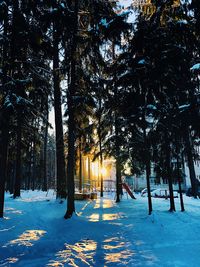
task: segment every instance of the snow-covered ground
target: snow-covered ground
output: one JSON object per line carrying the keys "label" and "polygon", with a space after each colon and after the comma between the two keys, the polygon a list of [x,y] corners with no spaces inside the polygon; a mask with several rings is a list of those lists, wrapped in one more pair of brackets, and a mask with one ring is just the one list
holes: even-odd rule
{"label": "snow-covered ground", "polygon": [[196,200],[188,197],[184,198],[185,202],[186,212],[180,212],[179,198],[176,201],[177,213],[168,213],[169,200],[161,199],[153,199],[154,213],[150,216],[147,215],[147,198],[142,198],[138,195],[136,200],[128,199],[125,195],[121,203],[117,204],[113,201],[114,195],[106,195],[103,199],[99,199],[92,201],[76,201],[76,207],[78,216],[74,216],[69,220],[64,220],[63,217],[66,207],[66,203],[60,204],[55,200],[55,196],[51,190],[47,196],[44,192],[23,192],[21,199],[13,200],[6,194],[5,218],[0,220],[0,266],[27,267],[64,266],[98,266],[96,267],[132,266],[187,267],[200,267],[200,200]]}

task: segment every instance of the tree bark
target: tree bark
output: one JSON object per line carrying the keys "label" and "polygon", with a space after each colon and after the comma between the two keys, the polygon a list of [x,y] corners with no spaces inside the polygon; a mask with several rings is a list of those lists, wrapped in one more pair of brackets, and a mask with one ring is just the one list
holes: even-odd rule
{"label": "tree bark", "polygon": [[183,197],[181,185],[181,180],[180,165],[181,167],[180,160],[180,153],[179,142],[177,136],[176,137],[176,146],[177,162],[177,166],[176,164],[177,168],[178,182],[179,189],[180,199],[180,203],[182,213],[184,211],[185,211],[183,199]]}
{"label": "tree bark", "polygon": [[120,189],[121,179],[121,171],[120,162],[117,156],[116,158],[116,202],[120,202],[121,188]]}
{"label": "tree bark", "polygon": [[74,98],[77,84],[76,83],[76,59],[77,41],[78,21],[78,17],[79,1],[75,0],[74,7],[74,16],[75,20],[72,45],[71,50],[71,60],[70,83],[67,96],[68,112],[68,150],[67,173],[67,185],[68,191],[67,206],[67,210],[64,217],[66,219],[71,218],[71,217],[75,211],[74,195],[75,189],[74,181],[75,163],[75,113],[74,115],[75,107]]}
{"label": "tree bark", "polygon": [[[0,218],[3,218],[4,210],[4,206],[5,186],[6,181],[7,165],[8,146],[9,138],[9,119],[10,121],[9,114],[5,111],[1,110],[0,117]],[[6,89],[4,87],[7,81],[7,73],[8,69],[7,62],[8,47],[7,43],[8,27],[8,8],[6,4],[5,6],[5,10],[4,19],[3,30],[4,42],[2,54],[2,74],[3,72],[2,81],[2,88]]]}
{"label": "tree bark", "polygon": [[81,194],[82,190],[82,139],[80,136],[79,143],[79,191]]}
{"label": "tree bark", "polygon": [[8,148],[9,133],[8,128],[9,121],[7,120],[5,124],[1,123],[1,127],[0,144],[0,218],[3,218],[4,208],[4,196],[5,188],[6,176],[6,172]]}
{"label": "tree bark", "polygon": [[167,176],[169,189],[170,199],[170,207],[169,211],[171,212],[175,211],[175,205],[173,191],[172,177],[171,168],[171,158],[170,147],[170,143],[167,133],[165,136],[165,146],[166,160],[166,164]]}
{"label": "tree bark", "polygon": [[71,217],[75,211],[74,194],[75,190],[74,185],[74,178],[75,158],[75,137],[74,112],[73,101],[71,96],[68,96],[68,144],[68,151],[67,170],[67,186],[68,190],[67,205],[67,210],[65,215],[64,218],[67,219]]}
{"label": "tree bark", "polygon": [[42,189],[43,191],[47,191],[47,150],[48,134],[48,119],[49,115],[48,106],[48,98],[47,96],[46,109],[46,114],[45,129],[44,140],[43,157],[44,160],[43,165],[43,185]]}
{"label": "tree bark", "polygon": [[[104,186],[103,183],[103,173],[102,175],[103,162],[102,145],[102,126],[101,119],[102,115],[101,112],[99,112],[98,117],[98,131],[97,129],[99,144],[99,163],[100,167],[99,165],[100,173],[99,171],[100,179],[100,197],[103,197],[104,190],[103,187]],[[99,106],[99,110],[101,110],[102,106],[102,101],[100,93],[99,96],[99,100],[98,98]]]}
{"label": "tree bark", "polygon": [[56,22],[54,22],[53,33],[53,51],[54,49],[53,56],[53,72],[54,94],[54,100],[55,120],[55,124],[56,146],[56,170],[57,192],[57,198],[66,198],[67,195],[66,190],[66,178],[65,165],[64,148],[63,127],[62,117],[61,98],[60,80],[59,65],[59,41],[58,30],[57,28],[58,26]]}
{"label": "tree bark", "polygon": [[188,161],[188,165],[190,176],[191,186],[192,190],[192,194],[194,198],[197,198],[197,190],[198,192],[197,186],[198,188],[197,181],[195,171],[193,157],[191,141],[190,132],[188,128],[187,128],[185,132],[185,138],[186,152]]}
{"label": "tree bark", "polygon": [[20,113],[18,113],[17,116],[17,132],[16,155],[16,173],[15,177],[14,194],[13,198],[20,197],[21,181],[21,174],[22,176],[21,169],[21,159],[22,141],[22,123]]}
{"label": "tree bark", "polygon": [[[120,196],[122,196],[123,192],[122,188],[121,171],[121,164],[120,155],[119,136],[119,124],[117,116],[118,116],[117,112],[118,94],[118,89],[115,83],[113,85],[114,89],[115,107],[114,118],[115,136],[115,150],[116,168],[116,202],[120,202]],[[115,53],[115,44],[113,39],[112,46],[112,52],[113,62],[116,58]],[[116,73],[114,73],[114,80],[116,80]]]}
{"label": "tree bark", "polygon": [[[147,139],[146,133],[146,129],[144,127],[143,131],[144,143],[146,154],[145,164],[146,168],[146,180],[147,186],[148,202],[148,209],[149,211],[148,213],[150,216],[153,210],[152,205],[151,193],[150,182],[151,167],[150,154],[150,148],[149,143]],[[143,117],[144,122],[145,124],[145,117]]]}
{"label": "tree bark", "polygon": [[[100,152],[100,197],[103,197],[104,190],[103,185],[103,173],[102,175],[103,161],[102,152]],[[102,151],[101,144],[100,146],[100,151]]]}

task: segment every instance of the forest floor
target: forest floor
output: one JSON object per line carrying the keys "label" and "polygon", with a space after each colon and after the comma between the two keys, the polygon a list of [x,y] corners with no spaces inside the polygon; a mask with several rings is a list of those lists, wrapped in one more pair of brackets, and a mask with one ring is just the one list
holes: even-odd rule
{"label": "forest floor", "polygon": [[48,194],[38,191],[24,191],[21,198],[14,200],[6,193],[5,214],[5,218],[0,220],[0,266],[27,267],[64,266],[83,267],[87,266],[106,267],[128,266],[191,267],[200,267],[200,200],[194,199],[184,196],[186,212],[180,212],[179,199],[175,199],[176,203],[177,212],[173,213],[168,212],[169,204],[169,200],[161,199],[153,199],[153,206],[154,210],[151,216],[147,216],[147,198],[143,198],[137,195],[137,200],[128,199],[126,194],[118,205],[114,201],[114,193],[106,194],[104,198],[91,201],[77,201],[76,204],[77,215],[66,221],[63,217],[66,209],[66,202],[61,204],[56,201],[54,192],[49,190]]}

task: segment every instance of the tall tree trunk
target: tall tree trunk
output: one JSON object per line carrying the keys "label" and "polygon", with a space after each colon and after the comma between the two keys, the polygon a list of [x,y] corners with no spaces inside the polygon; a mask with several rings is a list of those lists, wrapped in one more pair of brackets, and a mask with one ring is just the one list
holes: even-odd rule
{"label": "tall tree trunk", "polygon": [[74,179],[75,165],[75,113],[74,115],[75,107],[74,98],[77,84],[76,83],[76,65],[77,57],[76,59],[77,41],[78,23],[78,19],[79,1],[75,0],[74,5],[74,16],[75,20],[73,32],[73,38],[71,50],[71,60],[70,83],[68,92],[67,96],[68,112],[68,149],[67,172],[67,185],[68,191],[67,206],[67,210],[64,217],[66,219],[71,218],[71,217],[75,211],[74,195],[75,189]]}
{"label": "tall tree trunk", "polygon": [[58,26],[56,22],[54,22],[53,33],[53,71],[54,93],[54,100],[55,120],[55,124],[56,146],[56,170],[57,192],[57,198],[66,198],[67,193],[66,192],[66,178],[65,165],[64,148],[63,127],[62,115],[61,100],[60,78],[59,63],[59,39],[58,32],[57,28]]}
{"label": "tall tree trunk", "polygon": [[170,142],[168,136],[168,135],[166,132],[165,139],[165,146],[166,160],[166,164],[167,176],[169,189],[170,199],[170,207],[169,211],[171,212],[175,211],[175,205],[173,191],[172,177],[171,166],[171,159]]}
{"label": "tall tree trunk", "polygon": [[147,188],[148,200],[148,204],[149,214],[150,216],[153,210],[152,205],[151,193],[150,184],[151,165],[149,164],[151,164],[149,160],[147,160],[146,165],[146,176]]}
{"label": "tall tree trunk", "polygon": [[178,184],[179,188],[180,200],[181,210],[182,212],[185,211],[184,206],[183,197],[181,185],[181,177],[180,168],[181,164],[180,161],[181,163],[180,158],[180,152],[179,141],[177,136],[177,132],[176,134],[176,153],[177,163],[176,168],[177,166]]}
{"label": "tall tree trunk", "polygon": [[79,143],[79,192],[82,192],[82,139],[80,136]]}
{"label": "tall tree trunk", "polygon": [[45,129],[44,140],[43,157],[44,162],[43,163],[43,184],[42,189],[43,191],[47,191],[47,150],[48,134],[48,122],[49,124],[48,119],[49,115],[48,106],[48,98],[47,96],[46,109],[46,114]]}
{"label": "tall tree trunk", "polygon": [[31,188],[34,192],[35,188],[36,174],[36,134],[37,122],[35,119],[35,123],[33,139],[31,151],[31,162],[32,166],[31,171]]}
{"label": "tall tree trunk", "polygon": [[20,197],[21,181],[21,174],[22,176],[21,169],[21,160],[22,142],[22,123],[20,113],[18,113],[17,116],[17,137],[16,142],[17,140],[16,149],[16,173],[15,177],[14,194],[13,198]]}
{"label": "tall tree trunk", "polygon": [[91,163],[90,156],[88,156],[88,181],[90,191],[91,189],[91,171],[90,169],[91,165],[90,167]]}
{"label": "tall tree trunk", "polygon": [[120,162],[118,157],[116,157],[116,202],[120,202],[120,198],[122,190],[121,189],[121,171]]}
{"label": "tall tree trunk", "polygon": [[74,179],[75,157],[75,137],[74,112],[73,101],[71,96],[68,96],[68,144],[68,151],[67,170],[67,186],[68,190],[67,205],[67,209],[66,213],[64,217],[66,219],[71,217],[75,211],[74,194],[75,190]]}
{"label": "tall tree trunk", "polygon": [[8,147],[9,134],[8,127],[9,121],[6,121],[5,124],[1,123],[0,136],[0,218],[3,218],[4,208],[4,194],[5,190],[6,174],[7,159]]}
{"label": "tall tree trunk", "polygon": [[180,167],[179,159],[177,157],[177,166],[178,180],[179,192],[180,196],[180,200],[181,210],[182,212],[185,211],[183,197],[181,184],[181,180]]}
{"label": "tall tree trunk", "polygon": [[[114,118],[115,136],[115,151],[116,169],[116,202],[120,202],[120,197],[123,193],[122,187],[121,172],[121,164],[120,155],[119,136],[119,124],[117,111],[118,95],[118,89],[115,83],[113,85],[114,89],[115,107]],[[116,58],[115,51],[115,44],[113,39],[112,46],[112,54],[113,60],[114,62]],[[116,80],[116,73],[114,73],[114,80]]]}
{"label": "tall tree trunk", "polygon": [[[100,179],[100,197],[103,197],[104,190],[103,187],[104,187],[103,182],[103,175],[102,171],[103,167],[103,161],[102,146],[101,129],[102,131],[101,118],[101,114],[99,114],[98,123],[98,131],[99,147],[99,163],[100,167],[99,165],[100,173],[99,171]],[[99,108],[101,111],[101,106],[102,102],[100,97],[99,102]]]}
{"label": "tall tree trunk", "polygon": [[[100,197],[103,197],[104,190],[103,186],[104,188],[103,181],[103,175],[102,171],[103,167],[103,162],[102,149],[100,144],[100,152],[101,150],[100,155]],[[101,145],[101,142],[100,143]]]}
{"label": "tall tree trunk", "polygon": [[185,139],[186,151],[188,163],[189,173],[190,173],[190,177],[192,192],[193,197],[197,198],[197,193],[198,189],[197,188],[198,186],[195,171],[193,158],[192,147],[191,141],[190,132],[189,128],[187,128],[185,134]]}
{"label": "tall tree trunk", "polygon": [[[144,143],[146,154],[145,164],[146,168],[146,180],[147,186],[148,202],[148,207],[149,213],[148,213],[150,216],[153,210],[152,205],[151,193],[150,182],[151,169],[150,152],[150,147],[149,143],[147,139],[146,133],[146,129],[144,127],[143,131]],[[145,115],[143,118],[145,124]]]}
{"label": "tall tree trunk", "polygon": [[[7,158],[8,150],[9,130],[9,116],[8,112],[5,111],[5,115],[3,110],[1,110],[0,119],[0,218],[4,217],[3,216],[4,210],[4,194],[5,190],[6,174]],[[6,4],[5,6],[4,21],[3,28],[3,32],[4,42],[2,54],[2,75],[3,73],[2,80],[2,87],[5,91],[5,85],[7,81],[7,70],[8,72],[7,66],[7,62],[8,46],[7,42],[8,28],[8,8]]]}

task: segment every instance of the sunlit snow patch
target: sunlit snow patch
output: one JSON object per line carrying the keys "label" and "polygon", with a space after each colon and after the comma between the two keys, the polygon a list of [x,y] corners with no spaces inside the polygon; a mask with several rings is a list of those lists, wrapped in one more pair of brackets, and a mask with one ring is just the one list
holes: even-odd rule
{"label": "sunlit snow patch", "polygon": [[57,266],[71,266],[75,267],[86,266],[94,266],[94,257],[97,246],[97,243],[92,240],[86,239],[79,242],[78,242],[73,245],[69,244],[65,244],[65,249],[61,251],[59,251],[56,255],[56,260],[51,260],[48,264],[47,266],[52,266],[50,267]]}
{"label": "sunlit snow patch", "polygon": [[46,232],[47,231],[39,230],[28,230],[26,231],[16,239],[12,240],[7,244],[4,246],[6,247],[10,245],[26,246],[28,247],[33,246],[33,243],[30,241],[36,241],[40,239]]}

